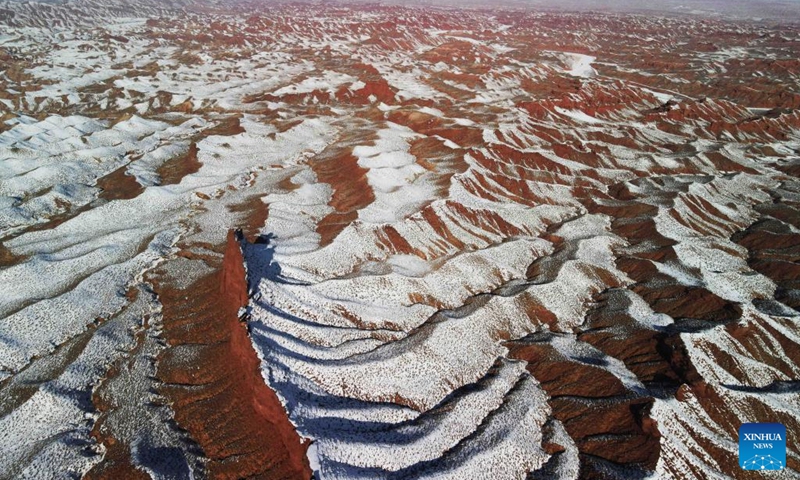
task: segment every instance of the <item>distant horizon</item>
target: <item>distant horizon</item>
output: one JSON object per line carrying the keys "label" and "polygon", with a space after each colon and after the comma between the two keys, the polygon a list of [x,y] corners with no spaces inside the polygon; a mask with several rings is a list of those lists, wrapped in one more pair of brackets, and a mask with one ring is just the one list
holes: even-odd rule
{"label": "distant horizon", "polygon": [[[638,0],[519,0],[502,1],[482,0],[355,0],[355,3],[371,3],[412,6],[440,6],[484,8],[538,8],[563,11],[590,11],[624,13],[655,13],[694,16],[708,15],[716,18],[762,20],[779,20],[784,23],[800,23],[800,0],[665,0],[657,4],[642,2]],[[327,0],[322,3],[351,3],[351,1]]]}
{"label": "distant horizon", "polygon": [[[258,3],[273,4],[307,3],[314,4],[369,4],[417,7],[421,6],[514,9],[520,8],[527,9],[533,8],[562,11],[595,11],[599,12],[683,15],[696,17],[706,15],[713,18],[735,20],[770,20],[782,23],[800,23],[800,0],[663,0],[656,4],[631,0],[447,0],[256,0],[168,0],[161,3],[165,6],[177,6],[195,3],[229,4],[233,5]],[[52,4],[78,2],[84,0],[0,0],[0,4],[27,3],[48,3]],[[157,3],[152,1],[128,0],[111,0],[123,3]]]}

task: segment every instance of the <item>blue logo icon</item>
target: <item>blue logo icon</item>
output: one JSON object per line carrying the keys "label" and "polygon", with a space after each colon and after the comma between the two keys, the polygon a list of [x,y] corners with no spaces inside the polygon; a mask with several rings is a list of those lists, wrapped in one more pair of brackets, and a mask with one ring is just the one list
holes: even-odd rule
{"label": "blue logo icon", "polygon": [[745,470],[782,470],[786,464],[786,428],[780,423],[745,423],[739,429],[739,466]]}

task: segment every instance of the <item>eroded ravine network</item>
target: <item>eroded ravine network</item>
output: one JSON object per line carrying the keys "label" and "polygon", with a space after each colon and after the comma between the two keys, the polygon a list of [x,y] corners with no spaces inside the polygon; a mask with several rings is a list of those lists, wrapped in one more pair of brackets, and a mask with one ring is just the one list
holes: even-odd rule
{"label": "eroded ravine network", "polygon": [[[62,4],[16,3],[1,13],[0,58],[7,67],[0,78],[0,470],[2,478],[242,478],[428,478],[759,478],[737,469],[737,429],[743,421],[781,422],[795,432],[800,416],[800,313],[800,123],[798,86],[798,34],[785,24],[634,15],[387,7],[219,5],[75,0]],[[786,476],[800,471],[797,442],[789,439]]]}

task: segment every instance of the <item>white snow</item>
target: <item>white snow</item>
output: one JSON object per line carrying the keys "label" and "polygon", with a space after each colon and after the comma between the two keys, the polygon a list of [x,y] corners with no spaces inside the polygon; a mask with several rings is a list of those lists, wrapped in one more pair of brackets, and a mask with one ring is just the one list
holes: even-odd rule
{"label": "white snow", "polygon": [[596,70],[592,67],[592,63],[596,60],[596,57],[582,54],[565,52],[559,55],[560,59],[566,66],[566,73],[575,77],[588,78],[596,76],[597,74]]}

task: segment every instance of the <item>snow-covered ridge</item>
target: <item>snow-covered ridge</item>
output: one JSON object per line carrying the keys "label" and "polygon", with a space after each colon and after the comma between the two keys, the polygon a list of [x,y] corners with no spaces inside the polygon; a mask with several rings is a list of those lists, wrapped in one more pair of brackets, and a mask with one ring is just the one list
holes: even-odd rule
{"label": "snow-covered ridge", "polygon": [[[155,478],[253,475],[268,457],[216,433],[188,414],[198,399],[173,392],[193,391],[214,408],[221,404],[216,384],[203,391],[210,364],[192,363],[205,338],[222,350],[217,321],[172,325],[191,345],[168,342],[167,289],[190,307],[210,300],[191,289],[218,266],[228,228],[243,227],[250,300],[239,313],[250,335],[238,347],[254,355],[264,382],[278,395],[276,414],[313,443],[307,454],[317,478],[580,478],[595,475],[679,478],[734,478],[736,425],[744,421],[779,421],[798,429],[797,284],[797,152],[800,148],[800,96],[783,87],[795,81],[797,45],[788,29],[678,18],[381,6],[208,5],[196,3],[134,4],[76,0],[48,7],[31,3],[14,5],[0,41],[0,149],[0,452],[0,477],[42,478],[119,467],[119,455]],[[249,418],[229,412],[231,436]],[[159,377],[171,360],[176,386]]]}

